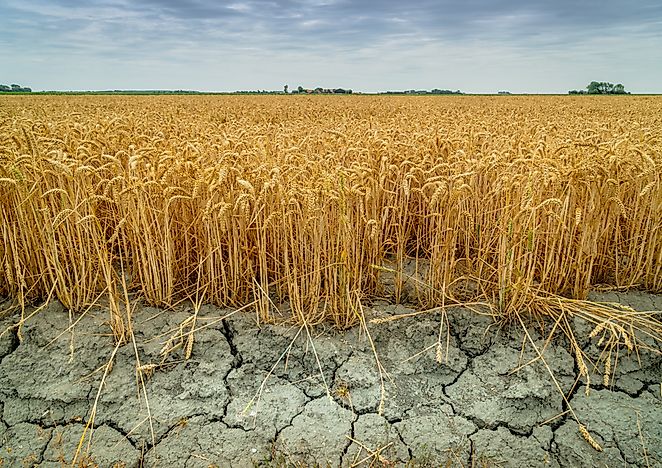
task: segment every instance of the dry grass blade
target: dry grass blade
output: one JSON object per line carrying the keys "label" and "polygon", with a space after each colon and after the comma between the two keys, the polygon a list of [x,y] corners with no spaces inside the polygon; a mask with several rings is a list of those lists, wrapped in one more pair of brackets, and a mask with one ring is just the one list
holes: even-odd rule
{"label": "dry grass blade", "polygon": [[[285,350],[281,354],[278,359],[267,373],[260,385],[257,392],[246,405],[242,413],[244,415],[251,413],[251,408],[258,407],[263,392],[266,386],[268,380],[282,360],[288,356],[295,342],[303,330],[303,326],[301,326],[296,333]],[[253,410],[254,417],[257,417],[257,410]]]}
{"label": "dry grass blade", "polygon": [[[94,429],[94,422],[100,397],[107,377],[113,368],[115,357],[120,346],[120,343],[116,343],[106,365],[92,406],[90,410],[89,416],[78,444],[70,466],[75,467],[83,448],[83,445],[86,439],[88,440],[88,452],[92,437],[91,433]],[[88,436],[88,431],[91,434]]]}
{"label": "dry grass blade", "polygon": [[[346,436],[348,440],[360,447],[361,451],[359,451],[350,466],[352,468],[358,467],[370,461],[369,466],[376,464],[383,467],[396,465],[381,455],[381,453],[393,445],[393,442],[388,443],[373,450],[364,444],[349,436]],[[362,451],[364,451],[369,454],[361,460],[355,461],[360,456]]]}
{"label": "dry grass blade", "polygon": [[377,414],[382,415],[383,413],[385,400],[387,394],[386,390],[385,379],[393,381],[383,366],[380,359],[374,342],[370,334],[365,318],[365,313],[362,305],[360,301],[357,301],[358,310],[357,311],[362,330],[364,331],[368,340],[375,359],[375,363],[379,374],[380,386],[380,396]]}
{"label": "dry grass blade", "polygon": [[533,348],[550,376],[551,379],[564,401],[570,413],[577,423],[579,428],[579,431],[583,438],[597,451],[602,451],[602,447],[598,444],[588,431],[585,425],[582,424],[579,419],[567,398],[554,374],[537,346],[531,337],[525,324],[521,317],[517,316],[518,320],[527,339]]}

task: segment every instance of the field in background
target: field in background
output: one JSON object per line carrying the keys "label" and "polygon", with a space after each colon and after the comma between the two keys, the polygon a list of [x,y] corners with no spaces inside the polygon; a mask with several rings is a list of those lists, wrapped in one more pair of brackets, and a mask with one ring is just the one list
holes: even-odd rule
{"label": "field in background", "polygon": [[407,298],[427,308],[455,302],[486,301],[503,317],[534,307],[536,300],[557,295],[583,299],[594,285],[662,290],[662,97],[414,97],[174,96],[144,97],[104,96],[60,97],[17,96],[0,98],[0,292],[22,302],[52,296],[76,310],[108,296],[116,332],[129,324],[119,304],[126,290],[139,292],[149,304],[168,305],[183,297],[230,306],[255,303],[262,320],[276,319],[276,304],[288,300],[295,320],[310,323],[329,321],[341,328],[360,321],[360,301],[379,294],[403,300],[404,282],[414,276],[414,293]]}

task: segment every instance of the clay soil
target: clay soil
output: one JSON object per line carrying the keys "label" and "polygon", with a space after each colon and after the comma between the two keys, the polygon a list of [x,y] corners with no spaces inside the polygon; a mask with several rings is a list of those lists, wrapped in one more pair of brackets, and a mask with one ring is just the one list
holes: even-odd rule
{"label": "clay soil", "polygon": [[[443,329],[441,355],[436,351],[441,317],[433,313],[367,324],[384,376],[384,404],[379,369],[368,335],[359,327],[343,332],[318,327],[309,330],[279,325],[258,325],[249,311],[218,320],[233,311],[207,306],[200,308],[191,356],[185,360],[183,345],[164,356],[160,352],[194,310],[190,304],[166,311],[139,305],[135,311],[135,340],[116,349],[107,323],[108,311],[100,307],[74,318],[55,301],[24,324],[20,341],[16,328],[0,337],[0,466],[58,467],[71,464],[78,450],[77,465],[110,467],[309,466],[662,466],[662,359],[658,350],[631,353],[621,348],[614,374],[605,387],[599,360],[598,337],[588,339],[592,327],[575,319],[575,332],[588,359],[592,377],[589,393],[564,336],[557,336],[545,346],[548,329],[532,322],[527,329],[567,398],[566,402],[520,326],[498,327],[489,317],[461,307],[448,309],[449,336]],[[636,292],[592,294],[592,300],[623,303],[639,310],[662,310],[662,296]],[[376,302],[366,308],[367,319],[394,318],[415,312],[405,306]],[[603,450],[597,451],[583,439],[568,408],[568,402]],[[98,395],[93,430],[78,446]],[[0,331],[9,328],[18,318],[15,312],[0,319]],[[142,367],[144,390],[136,371],[136,351]]]}

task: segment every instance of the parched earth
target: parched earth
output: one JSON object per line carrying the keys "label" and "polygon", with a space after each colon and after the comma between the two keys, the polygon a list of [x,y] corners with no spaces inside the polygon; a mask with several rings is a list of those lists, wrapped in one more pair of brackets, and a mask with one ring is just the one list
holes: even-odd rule
{"label": "parched earth", "polygon": [[[182,322],[190,330],[191,305],[168,311],[139,306],[135,312],[134,340],[116,349],[109,331],[107,311],[95,308],[82,317],[72,317],[57,303],[52,303],[25,323],[20,339],[15,328],[0,337],[0,466],[58,467],[76,460],[83,466],[153,467],[266,466],[579,466],[662,466],[662,359],[659,352],[641,351],[638,355],[621,348],[613,377],[605,388],[599,358],[598,337],[588,338],[591,327],[576,319],[574,325],[592,372],[589,392],[563,335],[545,344],[546,333],[532,323],[527,330],[544,356],[541,361],[520,327],[498,328],[489,317],[459,307],[448,310],[448,326],[440,331],[440,314],[406,315],[415,312],[403,306],[376,303],[366,310],[369,319],[390,319],[368,323],[369,336],[359,328],[340,333],[331,330],[265,325],[258,327],[251,313],[237,313],[224,320],[218,319],[232,311],[203,306],[198,313],[190,359],[183,359],[187,342],[178,336]],[[594,295],[593,299],[628,304],[638,310],[662,310],[662,297],[635,292]],[[567,403],[603,450],[598,452],[582,436]],[[0,319],[0,332],[17,321],[17,315]],[[94,429],[79,443],[94,410]],[[567,402],[550,376],[550,370],[567,398]],[[144,387],[137,376],[138,354]],[[163,358],[164,344],[170,352]]]}

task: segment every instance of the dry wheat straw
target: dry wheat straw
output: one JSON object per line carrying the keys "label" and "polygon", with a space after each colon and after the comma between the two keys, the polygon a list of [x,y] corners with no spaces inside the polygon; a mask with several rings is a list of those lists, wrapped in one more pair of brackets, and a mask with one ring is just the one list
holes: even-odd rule
{"label": "dry wheat straw", "polygon": [[[356,324],[356,299],[382,294],[430,307],[470,300],[496,300],[505,319],[530,305],[532,297],[564,296],[584,299],[595,283],[662,291],[662,164],[660,100],[588,100],[570,107],[560,98],[534,97],[502,103],[487,97],[448,99],[365,98],[346,100],[316,99],[304,102],[282,97],[94,98],[21,97],[0,108],[0,160],[1,258],[0,293],[25,300],[43,297],[55,284],[55,295],[68,307],[81,310],[104,289],[116,303],[123,277],[152,304],[171,304],[180,296],[204,295],[202,301],[234,306],[257,300],[260,320],[276,320],[274,303],[289,301],[295,321],[330,321],[340,328]],[[420,279],[410,292],[403,270],[408,263],[416,265]],[[111,307],[116,329],[129,326],[119,306]],[[374,266],[395,270],[392,290],[385,286],[386,271]],[[634,336],[622,328],[619,339],[630,349]],[[636,116],[636,124],[619,121],[624,112]],[[470,280],[474,288],[459,288]]]}

